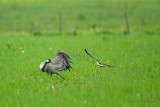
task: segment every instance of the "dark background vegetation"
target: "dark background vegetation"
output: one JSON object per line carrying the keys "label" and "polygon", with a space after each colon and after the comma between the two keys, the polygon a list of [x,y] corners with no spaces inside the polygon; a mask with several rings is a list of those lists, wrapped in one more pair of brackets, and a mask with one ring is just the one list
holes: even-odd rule
{"label": "dark background vegetation", "polygon": [[15,34],[19,33],[24,34],[30,34],[31,32],[36,35],[44,33],[59,33],[59,14],[61,13],[62,32],[67,34],[78,33],[98,32],[103,33],[124,33],[127,31],[126,27],[126,23],[124,15],[125,11],[127,13],[130,31],[130,32],[135,33],[160,34],[160,16],[159,12],[160,8],[160,0],[69,0],[71,1],[63,0],[41,0],[37,1],[29,0],[16,0],[14,1],[4,0],[0,2],[0,32],[7,34]]}

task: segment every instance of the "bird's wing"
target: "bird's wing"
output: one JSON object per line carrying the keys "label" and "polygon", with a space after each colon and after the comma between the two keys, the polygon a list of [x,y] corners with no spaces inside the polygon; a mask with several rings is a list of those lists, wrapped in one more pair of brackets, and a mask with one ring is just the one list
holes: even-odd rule
{"label": "bird's wing", "polygon": [[109,67],[114,67],[116,66],[107,65],[109,64],[99,63]]}
{"label": "bird's wing", "polygon": [[95,62],[99,62],[97,59],[90,55],[86,49],[85,48],[85,52],[91,57],[97,61]]}
{"label": "bird's wing", "polygon": [[103,65],[110,67],[116,67],[114,66],[109,65],[99,62],[99,60],[98,60],[89,54],[87,50],[85,48],[85,52],[91,57],[96,60],[97,64],[102,67],[105,67]]}
{"label": "bird's wing", "polygon": [[70,73],[70,68],[72,68],[70,64],[69,63],[69,62],[73,63],[70,61],[68,62],[64,60],[62,62],[63,66],[65,66],[65,69],[69,70]]}
{"label": "bird's wing", "polygon": [[56,57],[57,58],[61,60],[63,66],[65,67],[63,68],[70,71],[70,68],[72,68],[70,64],[71,63],[73,63],[69,60],[71,60],[69,56],[69,55],[62,51],[58,51]]}

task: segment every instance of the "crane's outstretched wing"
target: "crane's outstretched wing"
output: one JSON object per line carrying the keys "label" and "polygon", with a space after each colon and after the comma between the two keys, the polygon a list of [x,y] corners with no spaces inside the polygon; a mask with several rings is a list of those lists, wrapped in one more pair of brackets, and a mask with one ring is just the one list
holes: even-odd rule
{"label": "crane's outstretched wing", "polygon": [[99,62],[97,59],[90,55],[86,49],[85,48],[85,52],[91,57],[97,61],[95,62]]}

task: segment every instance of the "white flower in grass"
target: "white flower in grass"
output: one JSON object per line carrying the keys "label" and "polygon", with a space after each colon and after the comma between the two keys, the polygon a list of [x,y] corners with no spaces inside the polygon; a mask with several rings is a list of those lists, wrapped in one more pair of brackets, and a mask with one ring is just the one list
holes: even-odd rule
{"label": "white flower in grass", "polygon": [[86,100],[84,100],[84,104],[87,104],[88,101]]}
{"label": "white flower in grass", "polygon": [[138,93],[137,92],[137,96],[140,96],[142,94]]}
{"label": "white flower in grass", "polygon": [[50,52],[52,49],[53,48],[49,48]]}
{"label": "white flower in grass", "polygon": [[54,89],[54,85],[53,84],[51,88]]}
{"label": "white flower in grass", "polygon": [[55,90],[54,85],[51,86],[51,87],[53,91]]}
{"label": "white flower in grass", "polygon": [[23,49],[21,52],[24,53]]}
{"label": "white flower in grass", "polygon": [[22,50],[22,47],[18,48],[21,50]]}

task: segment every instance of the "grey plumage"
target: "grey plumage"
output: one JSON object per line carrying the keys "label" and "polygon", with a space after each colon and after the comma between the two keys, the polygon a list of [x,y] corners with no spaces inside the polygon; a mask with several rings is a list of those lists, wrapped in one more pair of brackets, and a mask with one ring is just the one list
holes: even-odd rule
{"label": "grey plumage", "polygon": [[69,56],[64,52],[59,50],[57,53],[55,58],[53,59],[49,59],[45,61],[40,64],[40,69],[44,72],[50,73],[52,76],[52,74],[56,74],[60,76],[64,79],[64,77],[62,77],[59,73],[60,71],[65,70],[69,70],[70,72],[70,68],[72,68],[70,64],[71,63],[73,63],[69,60],[71,60]]}

